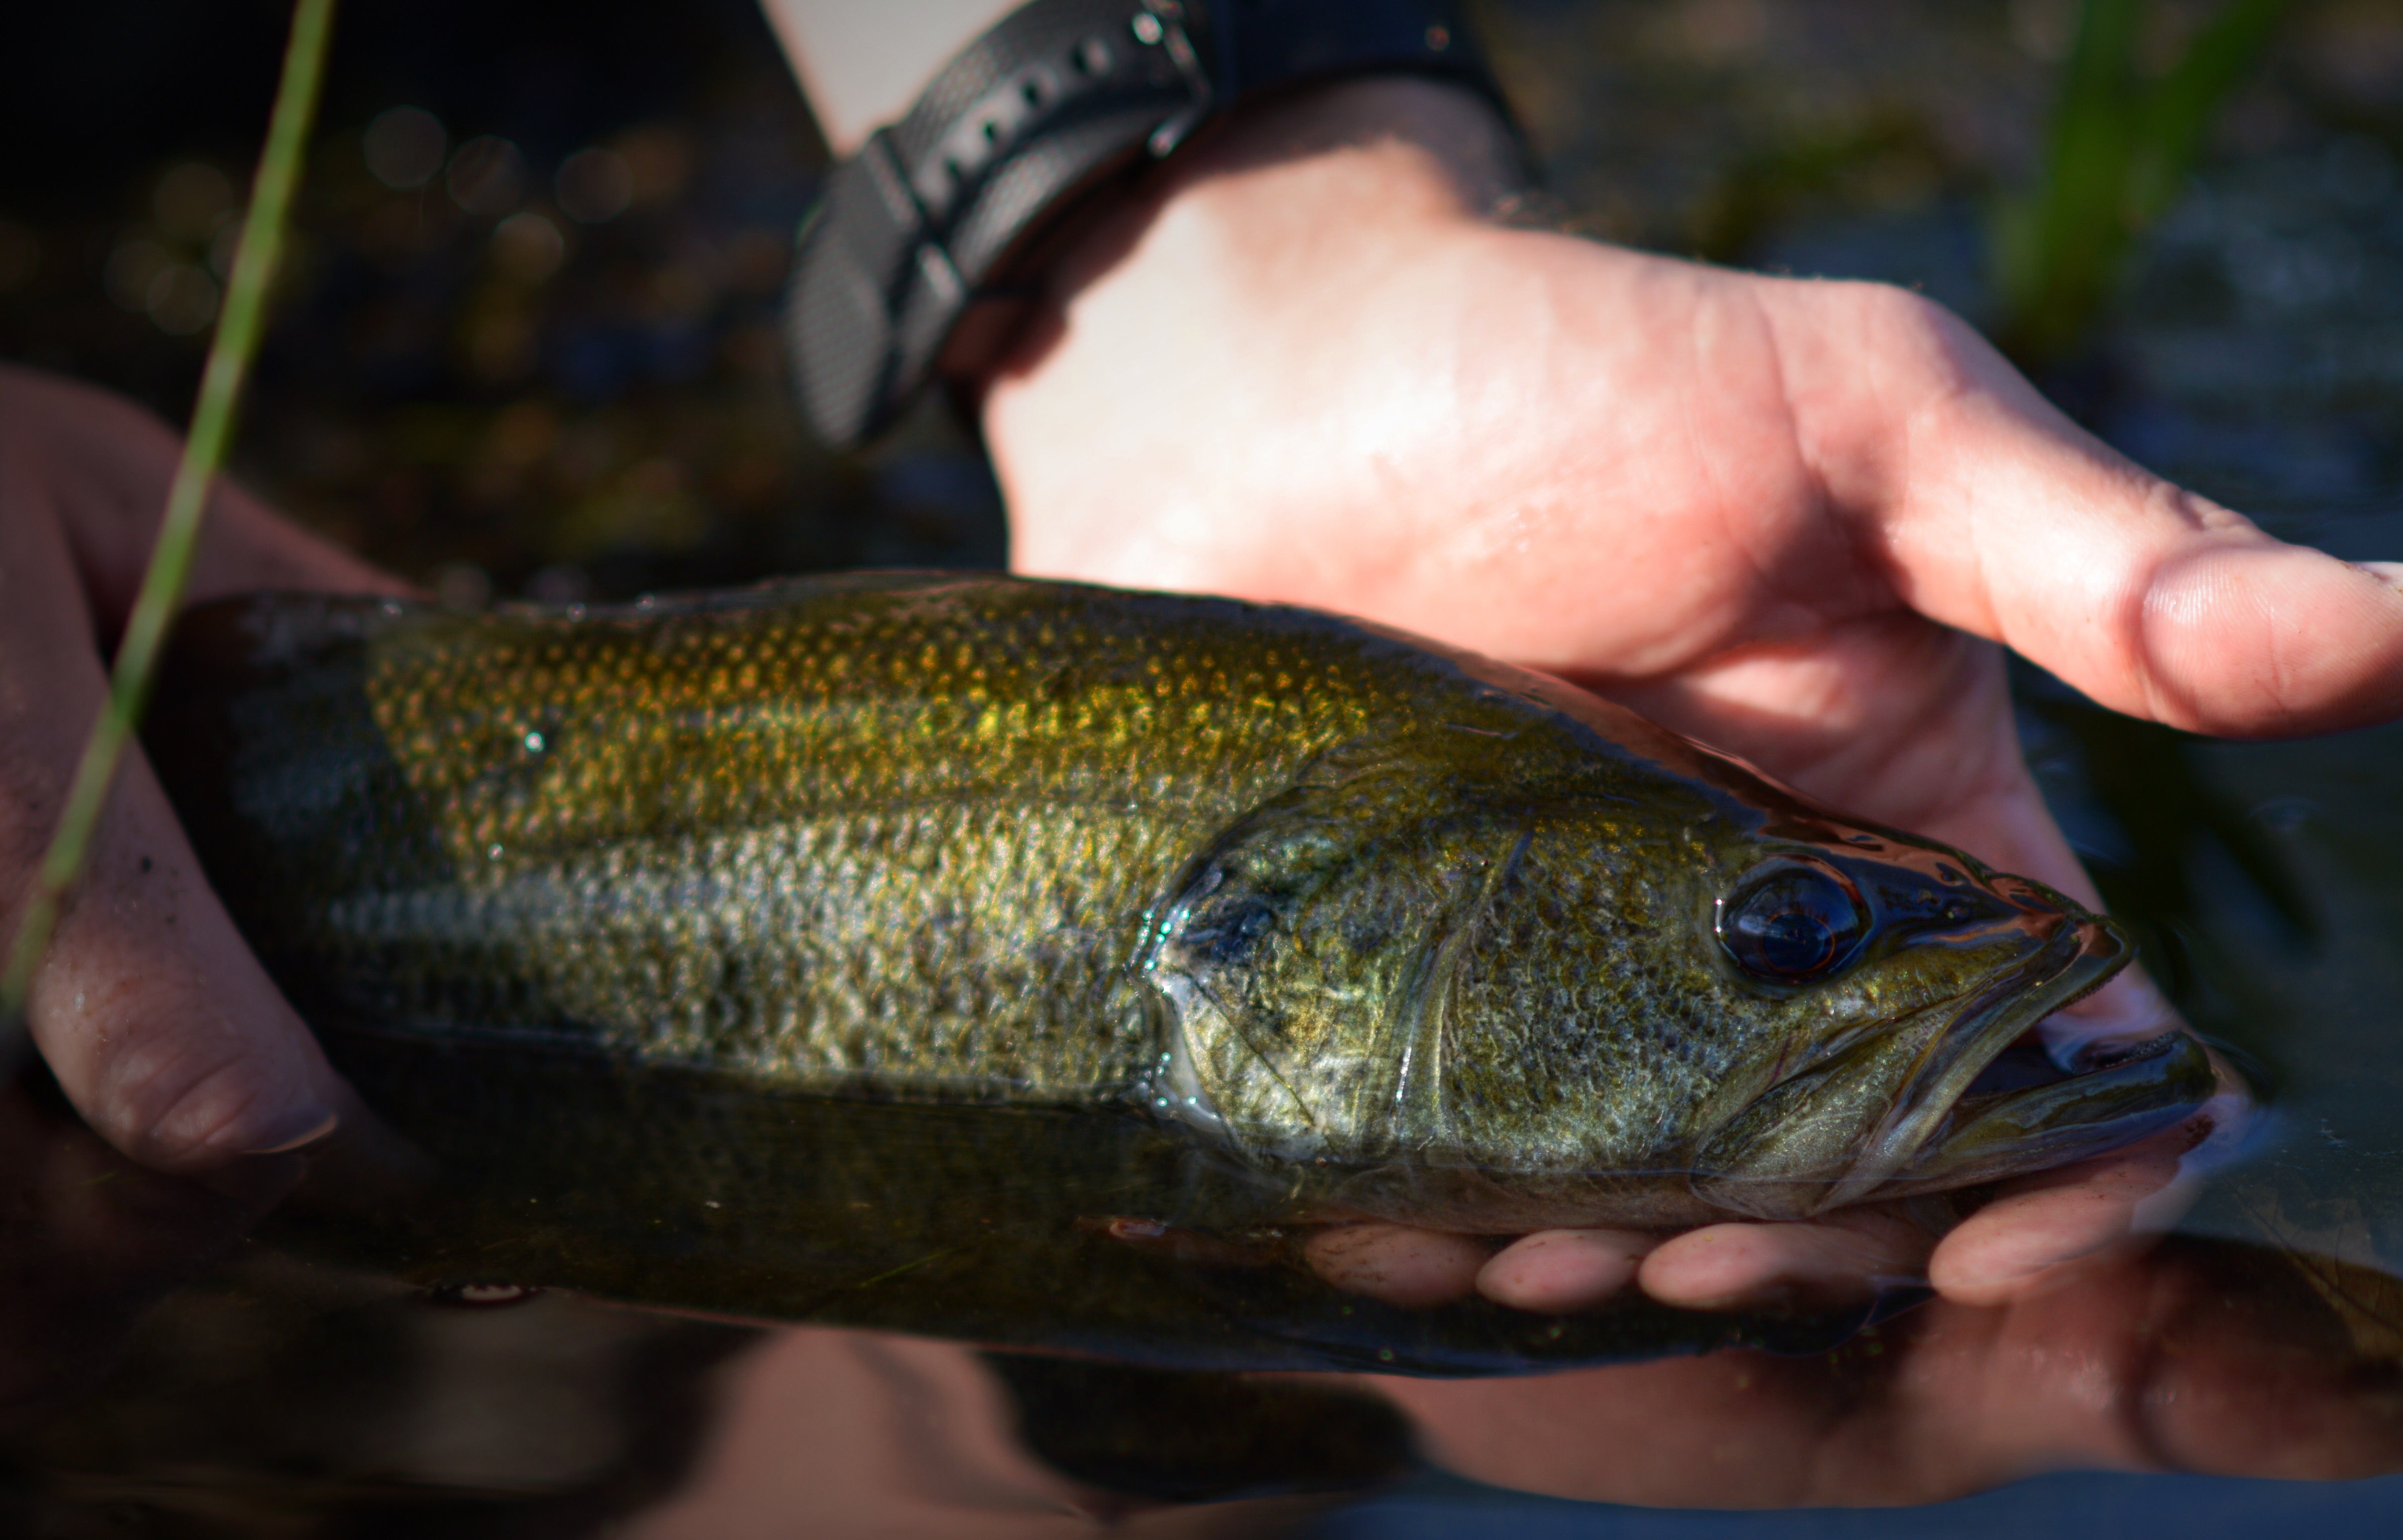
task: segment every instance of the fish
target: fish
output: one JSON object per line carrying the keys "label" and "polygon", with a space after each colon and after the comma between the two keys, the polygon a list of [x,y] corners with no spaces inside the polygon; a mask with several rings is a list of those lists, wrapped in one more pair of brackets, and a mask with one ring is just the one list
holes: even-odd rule
{"label": "fish", "polygon": [[[2206,1050],[2185,1032],[2064,1056],[2035,1029],[2130,961],[2125,935],[2067,896],[1937,843],[1823,808],[1743,764],[1550,678],[1358,620],[1287,606],[960,573],[858,573],[618,604],[458,610],[396,599],[266,594],[194,608],[178,625],[145,740],[211,879],[249,943],[370,1104],[470,1178],[485,1218],[465,1228],[537,1269],[754,1313],[862,1316],[864,1268],[949,1277],[946,1246],[1041,1233],[1048,1340],[1112,1316],[1116,1302],[1062,1303],[1058,1245],[1188,1236],[1218,1277],[1258,1238],[1361,1217],[1490,1236],[1590,1224],[1664,1229],[1734,1218],[1783,1220],[1970,1187],[2117,1148],[2193,1116],[2217,1085]],[[988,1339],[1027,1339],[989,1310],[920,1304]]]}

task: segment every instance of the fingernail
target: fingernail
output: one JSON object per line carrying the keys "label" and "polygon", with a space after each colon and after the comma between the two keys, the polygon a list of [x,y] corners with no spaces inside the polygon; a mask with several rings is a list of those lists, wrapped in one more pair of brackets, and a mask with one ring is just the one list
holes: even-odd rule
{"label": "fingernail", "polygon": [[2361,562],[2354,564],[2393,588],[2403,590],[2403,562]]}
{"label": "fingernail", "polygon": [[263,1130],[257,1144],[241,1152],[247,1155],[279,1155],[300,1149],[331,1134],[340,1124],[339,1117],[317,1103],[308,1102],[290,1108]]}

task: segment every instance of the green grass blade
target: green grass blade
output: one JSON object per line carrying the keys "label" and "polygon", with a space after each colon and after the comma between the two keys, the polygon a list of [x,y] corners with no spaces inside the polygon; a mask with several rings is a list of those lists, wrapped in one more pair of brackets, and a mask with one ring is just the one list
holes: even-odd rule
{"label": "green grass blade", "polygon": [[2165,213],[2179,192],[2184,176],[2223,101],[2257,63],[2289,7],[2289,0],[2235,0],[2195,35],[2176,65],[2153,90],[2142,118],[2127,198],[2127,214],[2133,222],[2146,225]]}
{"label": "green grass blade", "polygon": [[257,350],[265,312],[314,116],[335,0],[298,0],[275,100],[220,317],[212,339],[188,437],[152,553],[114,663],[109,692],[76,770],[60,823],[37,873],[0,978],[0,1069],[14,1061],[22,1040],[22,1015],[34,977],[56,923],[61,902],[83,872],[97,823],[147,699],[160,647],[188,582],[208,491],[223,462],[244,380]]}
{"label": "green grass blade", "polygon": [[2046,363],[2073,350],[2110,297],[2136,237],[2168,209],[2219,106],[2258,60],[2288,6],[2288,0],[2228,0],[2196,34],[2167,75],[2149,86],[2138,78],[2135,47],[2149,0],[2083,0],[2076,42],[2063,68],[2038,185],[1997,206],[1991,234],[1993,270],[2003,308],[1996,338],[2022,364]]}
{"label": "green grass blade", "polygon": [[2126,236],[2120,215],[2132,132],[2135,42],[2144,9],[2141,0],[2085,0],[2052,114],[2038,187],[1998,215],[1995,232],[1997,278],[2005,304],[2004,338],[2007,348],[2024,358],[2059,353],[2081,330]]}

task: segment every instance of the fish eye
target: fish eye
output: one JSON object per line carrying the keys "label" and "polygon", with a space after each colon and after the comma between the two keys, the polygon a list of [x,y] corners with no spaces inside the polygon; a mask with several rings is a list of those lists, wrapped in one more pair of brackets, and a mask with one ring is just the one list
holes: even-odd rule
{"label": "fish eye", "polygon": [[1750,976],[1773,983],[1799,984],[1827,977],[1852,960],[1869,929],[1868,911],[1853,883],[1839,872],[1814,862],[1781,857],[1753,869],[1731,895],[1719,900],[1715,927],[1721,945],[1737,966]]}

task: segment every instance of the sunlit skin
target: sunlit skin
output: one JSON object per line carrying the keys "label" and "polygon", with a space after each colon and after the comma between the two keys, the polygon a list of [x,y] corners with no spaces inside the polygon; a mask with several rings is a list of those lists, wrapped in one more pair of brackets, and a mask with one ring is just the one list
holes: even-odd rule
{"label": "sunlit skin", "polygon": [[[2074,426],[1957,317],[1911,294],[1881,285],[1769,279],[1489,221],[1511,171],[1492,115],[1471,96],[1430,82],[1368,81],[1328,90],[1251,116],[1172,163],[1055,271],[1047,313],[982,391],[981,420],[1011,509],[1014,566],[1031,574],[1271,598],[1365,616],[1562,675],[1740,756],[1830,804],[1947,841],[2092,904],[2095,891],[2044,807],[2017,745],[2002,661],[2007,645],[2112,708],[2192,730],[2241,736],[2339,730],[2403,714],[2403,563],[2352,564],[2271,539],[2240,516],[2158,479]],[[1672,1237],[1550,1232],[1502,1249],[1388,1226],[1319,1237],[1311,1256],[1335,1282],[1403,1300],[1448,1298],[1479,1288],[1501,1301],[1569,1310],[1633,1283],[1665,1302],[1718,1309],[1924,1274],[1954,1301],[1999,1303],[2163,1217],[2189,1131],[2118,1158],[2021,1180],[1943,1236],[1874,1207],[1804,1225],[1723,1224]],[[2089,1000],[2058,1031],[2147,1036],[2171,1019],[2156,991],[2132,973]]]}

